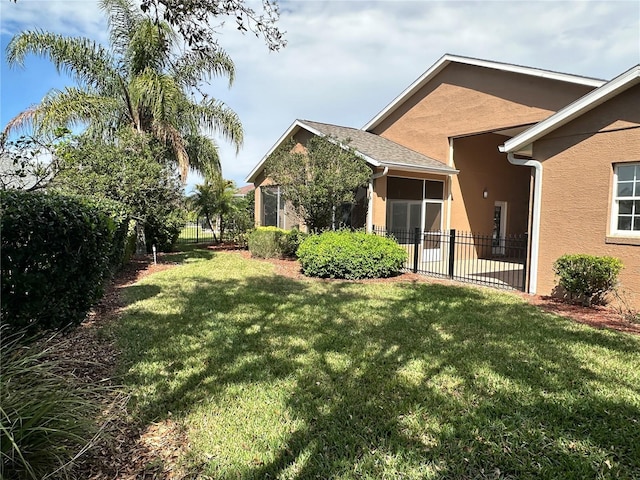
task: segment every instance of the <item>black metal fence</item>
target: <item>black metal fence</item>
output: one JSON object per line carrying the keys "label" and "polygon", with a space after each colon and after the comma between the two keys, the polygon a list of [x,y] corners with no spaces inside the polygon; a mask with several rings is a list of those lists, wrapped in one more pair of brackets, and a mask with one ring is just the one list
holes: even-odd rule
{"label": "black metal fence", "polygon": [[404,267],[411,272],[507,289],[525,290],[527,271],[527,254],[528,242],[526,234],[503,237],[452,230],[448,231],[429,231],[423,232],[418,228],[412,230],[386,229],[374,226],[373,233],[391,237],[408,250],[408,259]]}
{"label": "black metal fence", "polygon": [[176,243],[181,244],[213,243],[217,235],[213,232],[204,218],[199,218],[194,221],[189,221],[183,226]]}

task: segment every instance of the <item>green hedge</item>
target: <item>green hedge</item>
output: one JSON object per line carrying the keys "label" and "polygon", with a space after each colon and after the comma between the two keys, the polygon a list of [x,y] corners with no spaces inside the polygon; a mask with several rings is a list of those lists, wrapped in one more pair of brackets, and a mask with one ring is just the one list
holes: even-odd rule
{"label": "green hedge", "polygon": [[297,252],[304,275],[325,278],[333,278],[356,279],[389,277],[399,273],[407,257],[407,252],[393,240],[388,238],[373,235],[362,232],[336,231],[308,237],[300,246]]}
{"label": "green hedge", "polygon": [[623,266],[622,262],[616,258],[608,256],[598,256],[583,254],[562,255],[556,260],[553,267],[556,274],[559,278],[558,283],[567,293],[581,299],[585,305],[598,304],[604,303],[606,294],[614,289],[617,283],[617,277]]}
{"label": "green hedge", "polygon": [[249,234],[248,239],[248,246],[252,256],[263,258],[286,257],[295,257],[298,248],[300,244],[308,235],[296,229],[290,230],[285,230],[272,226],[270,227],[259,227]]}
{"label": "green hedge", "polygon": [[25,328],[30,330],[55,329],[81,322],[90,308],[102,295],[104,282],[108,279],[111,272],[119,267],[134,246],[130,241],[130,222],[125,210],[115,202],[100,202],[56,194],[37,192],[3,191],[0,195],[1,221],[1,308],[2,324],[13,330]]}

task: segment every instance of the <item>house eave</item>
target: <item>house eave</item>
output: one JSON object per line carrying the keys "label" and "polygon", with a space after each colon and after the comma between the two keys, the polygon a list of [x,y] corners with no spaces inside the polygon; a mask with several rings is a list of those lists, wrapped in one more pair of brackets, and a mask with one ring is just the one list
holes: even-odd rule
{"label": "house eave", "polygon": [[443,167],[438,167],[422,166],[412,165],[400,163],[386,162],[382,161],[380,166],[384,167],[388,167],[390,169],[406,171],[417,173],[429,173],[441,175],[454,175],[459,173],[459,170],[443,165]]}
{"label": "house eave", "polygon": [[256,179],[263,169],[264,164],[269,156],[288,138],[296,133],[301,127],[299,120],[295,120],[280,138],[276,142],[262,158],[258,164],[256,165],[245,179],[245,183],[254,183]]}

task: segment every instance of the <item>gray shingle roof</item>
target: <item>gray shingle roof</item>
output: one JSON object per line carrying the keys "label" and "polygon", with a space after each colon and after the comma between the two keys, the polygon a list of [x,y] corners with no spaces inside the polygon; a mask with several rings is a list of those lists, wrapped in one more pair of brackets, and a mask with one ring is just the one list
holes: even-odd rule
{"label": "gray shingle roof", "polygon": [[431,158],[378,135],[358,129],[305,120],[298,120],[301,124],[324,135],[334,137],[339,141],[351,140],[348,145],[360,153],[378,162],[382,166],[395,167],[399,168],[406,167],[437,171],[444,173],[456,173],[458,172],[441,161]]}

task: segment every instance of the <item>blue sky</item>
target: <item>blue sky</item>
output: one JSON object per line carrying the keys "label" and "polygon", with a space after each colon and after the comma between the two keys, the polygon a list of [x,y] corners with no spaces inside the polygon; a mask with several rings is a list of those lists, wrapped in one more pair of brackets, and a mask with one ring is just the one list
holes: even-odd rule
{"label": "blue sky", "polygon": [[[545,1],[479,2],[389,1],[379,2],[350,0],[346,1],[282,1],[280,27],[287,32],[288,46],[280,52],[269,52],[261,40],[226,27],[220,28],[220,43],[236,62],[237,80],[230,90],[224,81],[215,81],[204,88],[210,95],[224,101],[239,114],[245,128],[245,145],[237,156],[233,147],[219,140],[224,175],[242,185],[247,174],[296,118],[300,118],[355,127],[362,126],[445,53],[475,57],[606,79],[610,79],[640,62],[640,1]],[[0,0],[0,41],[3,52],[12,35],[24,29],[42,29],[70,35],[85,36],[107,43],[106,24],[95,0],[20,0],[16,3]],[[16,114],[42,99],[48,90],[70,84],[70,79],[60,75],[47,62],[35,57],[27,57],[24,69],[9,69],[2,54],[0,116],[2,127]],[[199,181],[198,176],[190,175],[188,187]]]}

